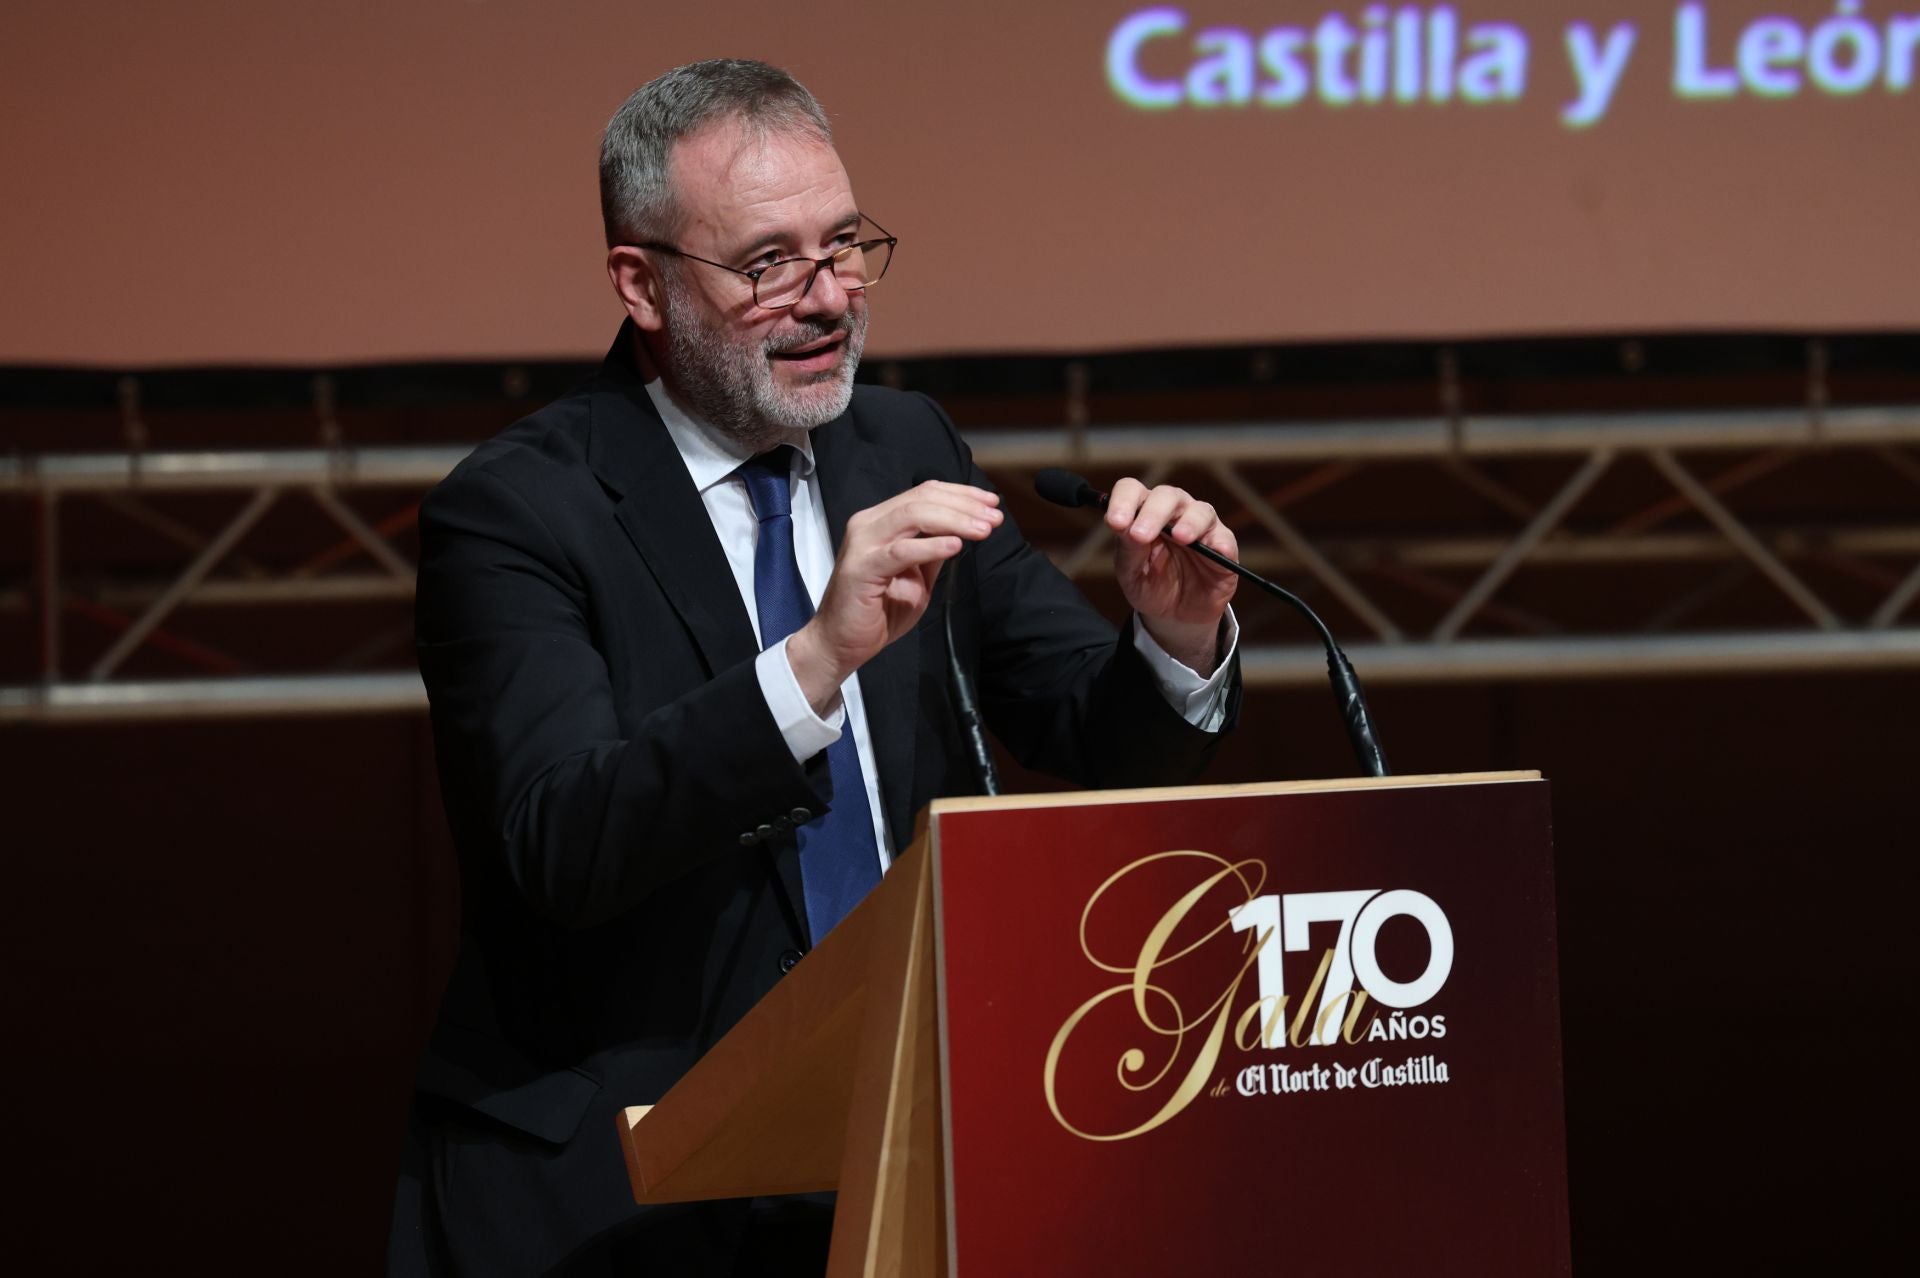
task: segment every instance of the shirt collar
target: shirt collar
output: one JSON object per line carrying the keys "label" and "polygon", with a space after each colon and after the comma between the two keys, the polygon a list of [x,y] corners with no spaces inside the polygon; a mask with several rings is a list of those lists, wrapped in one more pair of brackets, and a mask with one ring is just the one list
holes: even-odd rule
{"label": "shirt collar", "polygon": [[[684,410],[667,390],[663,379],[656,378],[644,385],[688,471],[698,492],[703,494],[714,485],[733,478],[740,465],[753,456],[740,443]],[[799,475],[809,477],[815,465],[810,432],[792,431],[787,442],[800,454]]]}

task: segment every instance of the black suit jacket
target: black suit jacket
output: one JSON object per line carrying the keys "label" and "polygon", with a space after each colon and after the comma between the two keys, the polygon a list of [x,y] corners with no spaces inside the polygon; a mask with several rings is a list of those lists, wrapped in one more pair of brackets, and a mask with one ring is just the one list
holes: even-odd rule
{"label": "black suit jacket", "polygon": [[[834,802],[824,754],[797,765],[765,704],[754,671],[755,635],[707,513],[633,366],[627,325],[595,380],[478,448],[422,504],[417,627],[419,662],[429,691],[444,800],[462,862],[463,948],[417,1083],[428,1113],[461,1140],[430,1152],[429,1180],[445,1181],[437,1228],[456,1239],[478,1227],[489,1255],[511,1246],[461,1192],[492,1200],[485,1217],[511,1216],[531,1258],[604,1232],[647,1228],[629,1199],[612,1117],[616,1106],[656,1101],[809,947],[792,823]],[[950,591],[957,648],[976,676],[989,727],[1022,762],[1088,786],[1179,783],[1198,773],[1219,738],[1194,729],[1168,707],[1128,636],[1119,636],[1008,520],[944,571],[923,623],[859,671],[888,825],[903,844],[925,802],[975,788],[949,700],[942,612]],[[931,477],[987,485],[946,415],[926,397],[861,386],[846,413],[813,434],[819,484],[836,546],[850,515]],[[531,1161],[546,1192],[508,1168]]]}

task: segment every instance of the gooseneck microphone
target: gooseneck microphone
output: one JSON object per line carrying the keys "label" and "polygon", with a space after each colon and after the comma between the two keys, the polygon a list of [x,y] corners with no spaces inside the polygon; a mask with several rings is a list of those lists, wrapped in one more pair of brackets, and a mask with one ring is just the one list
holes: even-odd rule
{"label": "gooseneck microphone", "polygon": [[[1300,597],[1209,547],[1197,542],[1181,547],[1237,575],[1295,609],[1311,623],[1320,636],[1327,654],[1329,679],[1338,700],[1349,740],[1365,776],[1389,776],[1386,760],[1373,727],[1357,674],[1322,619]],[[1034,490],[1049,502],[1069,508],[1094,507],[1105,510],[1110,496],[1095,489],[1085,478],[1062,469],[1050,468],[1041,471],[1034,477]]]}

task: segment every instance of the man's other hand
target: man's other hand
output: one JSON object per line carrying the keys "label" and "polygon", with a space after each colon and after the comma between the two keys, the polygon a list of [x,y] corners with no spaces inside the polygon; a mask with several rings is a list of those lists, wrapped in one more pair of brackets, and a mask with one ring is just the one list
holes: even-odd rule
{"label": "man's other hand", "polygon": [[[1177,487],[1163,484],[1150,490],[1134,478],[1123,478],[1113,486],[1106,512],[1106,523],[1116,533],[1115,570],[1125,598],[1149,633],[1170,655],[1203,676],[1211,675],[1219,661],[1218,628],[1239,582],[1237,576],[1177,547],[1199,542],[1237,561],[1237,540],[1212,507]],[[1173,546],[1160,535],[1167,531]]]}

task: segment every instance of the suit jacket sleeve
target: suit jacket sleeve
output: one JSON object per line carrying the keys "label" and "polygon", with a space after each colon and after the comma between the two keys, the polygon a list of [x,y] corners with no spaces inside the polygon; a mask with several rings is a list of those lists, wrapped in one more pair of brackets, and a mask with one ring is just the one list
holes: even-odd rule
{"label": "suit jacket sleeve", "polygon": [[567,926],[588,926],[617,915],[705,859],[740,847],[742,833],[795,808],[823,806],[824,770],[796,765],[765,703],[749,660],[687,686],[652,706],[620,708],[595,629],[596,607],[564,547],[522,492],[483,466],[469,466],[441,485],[423,506],[416,627],[422,672],[430,694],[444,782],[465,792],[447,796],[463,847],[493,848],[518,893],[543,914]]}

